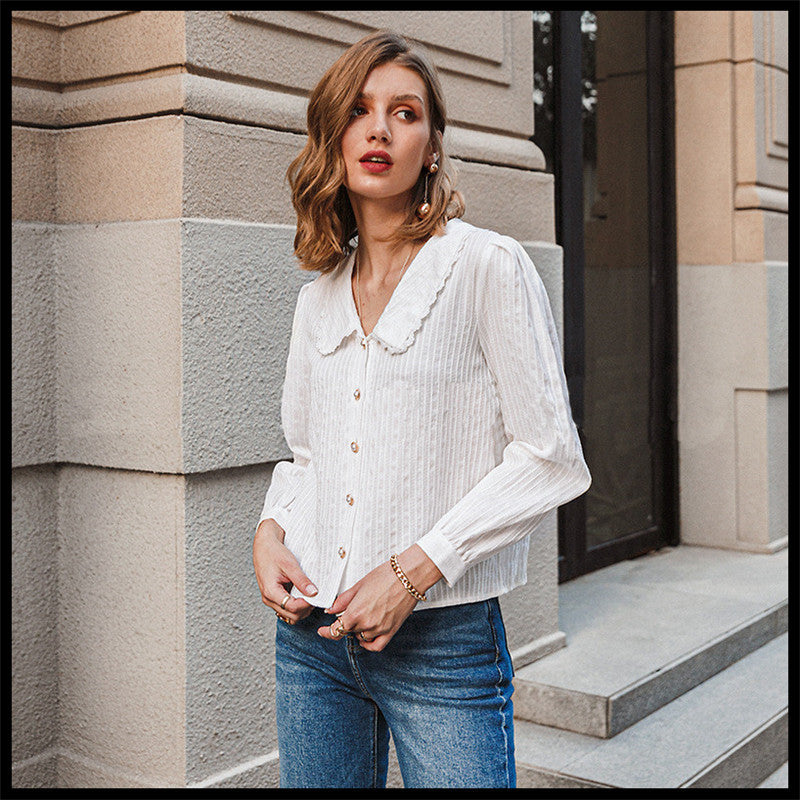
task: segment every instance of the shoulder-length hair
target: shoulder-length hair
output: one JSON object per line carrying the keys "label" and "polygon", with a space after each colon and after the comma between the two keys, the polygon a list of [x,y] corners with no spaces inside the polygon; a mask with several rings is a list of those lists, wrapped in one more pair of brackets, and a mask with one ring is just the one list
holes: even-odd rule
{"label": "shoulder-length hair", "polygon": [[443,138],[446,125],[446,114],[443,94],[435,67],[423,53],[412,50],[408,39],[389,31],[377,31],[366,36],[346,50],[327,71],[311,93],[307,113],[308,140],[303,149],[290,165],[287,175],[298,220],[294,248],[302,269],[330,272],[353,250],[352,241],[357,232],[356,220],[344,185],[346,170],[341,151],[341,141],[362,87],[372,69],[390,61],[413,70],[421,77],[427,88],[432,143],[439,156],[439,171],[428,174],[428,200],[431,210],[421,219],[415,211],[424,200],[426,168],[422,170],[413,192],[406,219],[391,237],[392,241],[415,241],[443,232],[446,221],[464,214],[463,196],[454,188],[455,176],[452,165],[445,152]]}

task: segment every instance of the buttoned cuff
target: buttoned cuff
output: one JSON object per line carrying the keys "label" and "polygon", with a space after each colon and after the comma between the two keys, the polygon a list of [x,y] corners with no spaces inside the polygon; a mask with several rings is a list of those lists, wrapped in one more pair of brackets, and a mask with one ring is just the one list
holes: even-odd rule
{"label": "buttoned cuff", "polygon": [[420,539],[417,543],[426,554],[435,564],[442,574],[447,585],[452,588],[454,584],[466,571],[467,565],[459,555],[453,546],[442,533],[436,530],[431,530]]}

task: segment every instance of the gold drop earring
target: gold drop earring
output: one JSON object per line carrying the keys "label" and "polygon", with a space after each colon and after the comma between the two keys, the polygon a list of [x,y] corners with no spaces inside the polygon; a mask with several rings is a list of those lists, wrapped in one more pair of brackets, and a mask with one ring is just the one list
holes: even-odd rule
{"label": "gold drop earring", "polygon": [[424,201],[418,208],[417,215],[422,218],[428,214],[430,210],[430,205],[428,197],[428,180],[430,174],[435,174],[439,169],[437,161],[438,161],[438,155],[434,155],[434,160],[428,169],[425,176],[425,186]]}

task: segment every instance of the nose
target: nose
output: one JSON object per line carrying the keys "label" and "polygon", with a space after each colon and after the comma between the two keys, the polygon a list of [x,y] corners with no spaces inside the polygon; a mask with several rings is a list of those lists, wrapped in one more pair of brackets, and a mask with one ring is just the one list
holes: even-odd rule
{"label": "nose", "polygon": [[391,135],[384,115],[376,113],[372,115],[372,123],[368,131],[368,137],[369,141],[378,140],[387,143],[391,141]]}

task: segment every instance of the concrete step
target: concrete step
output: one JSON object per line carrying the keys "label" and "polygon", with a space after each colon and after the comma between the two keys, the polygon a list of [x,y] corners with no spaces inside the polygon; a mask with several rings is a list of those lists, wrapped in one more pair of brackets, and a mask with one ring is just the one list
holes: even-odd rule
{"label": "concrete step", "polygon": [[789,781],[788,760],[756,787],[760,789],[767,788],[789,788]]}
{"label": "concrete step", "polygon": [[753,788],[769,778],[788,758],[788,635],[784,633],[608,740],[522,720],[515,720],[515,742],[519,788],[578,788],[601,787],[634,788],[679,788],[684,787]]}
{"label": "concrete step", "polygon": [[567,634],[567,646],[518,670],[513,683],[516,718],[603,738],[612,737],[788,630],[787,550],[774,554],[757,554],[697,547],[682,546],[677,548],[664,548],[641,558],[624,561],[561,585],[559,592],[559,627]]}

